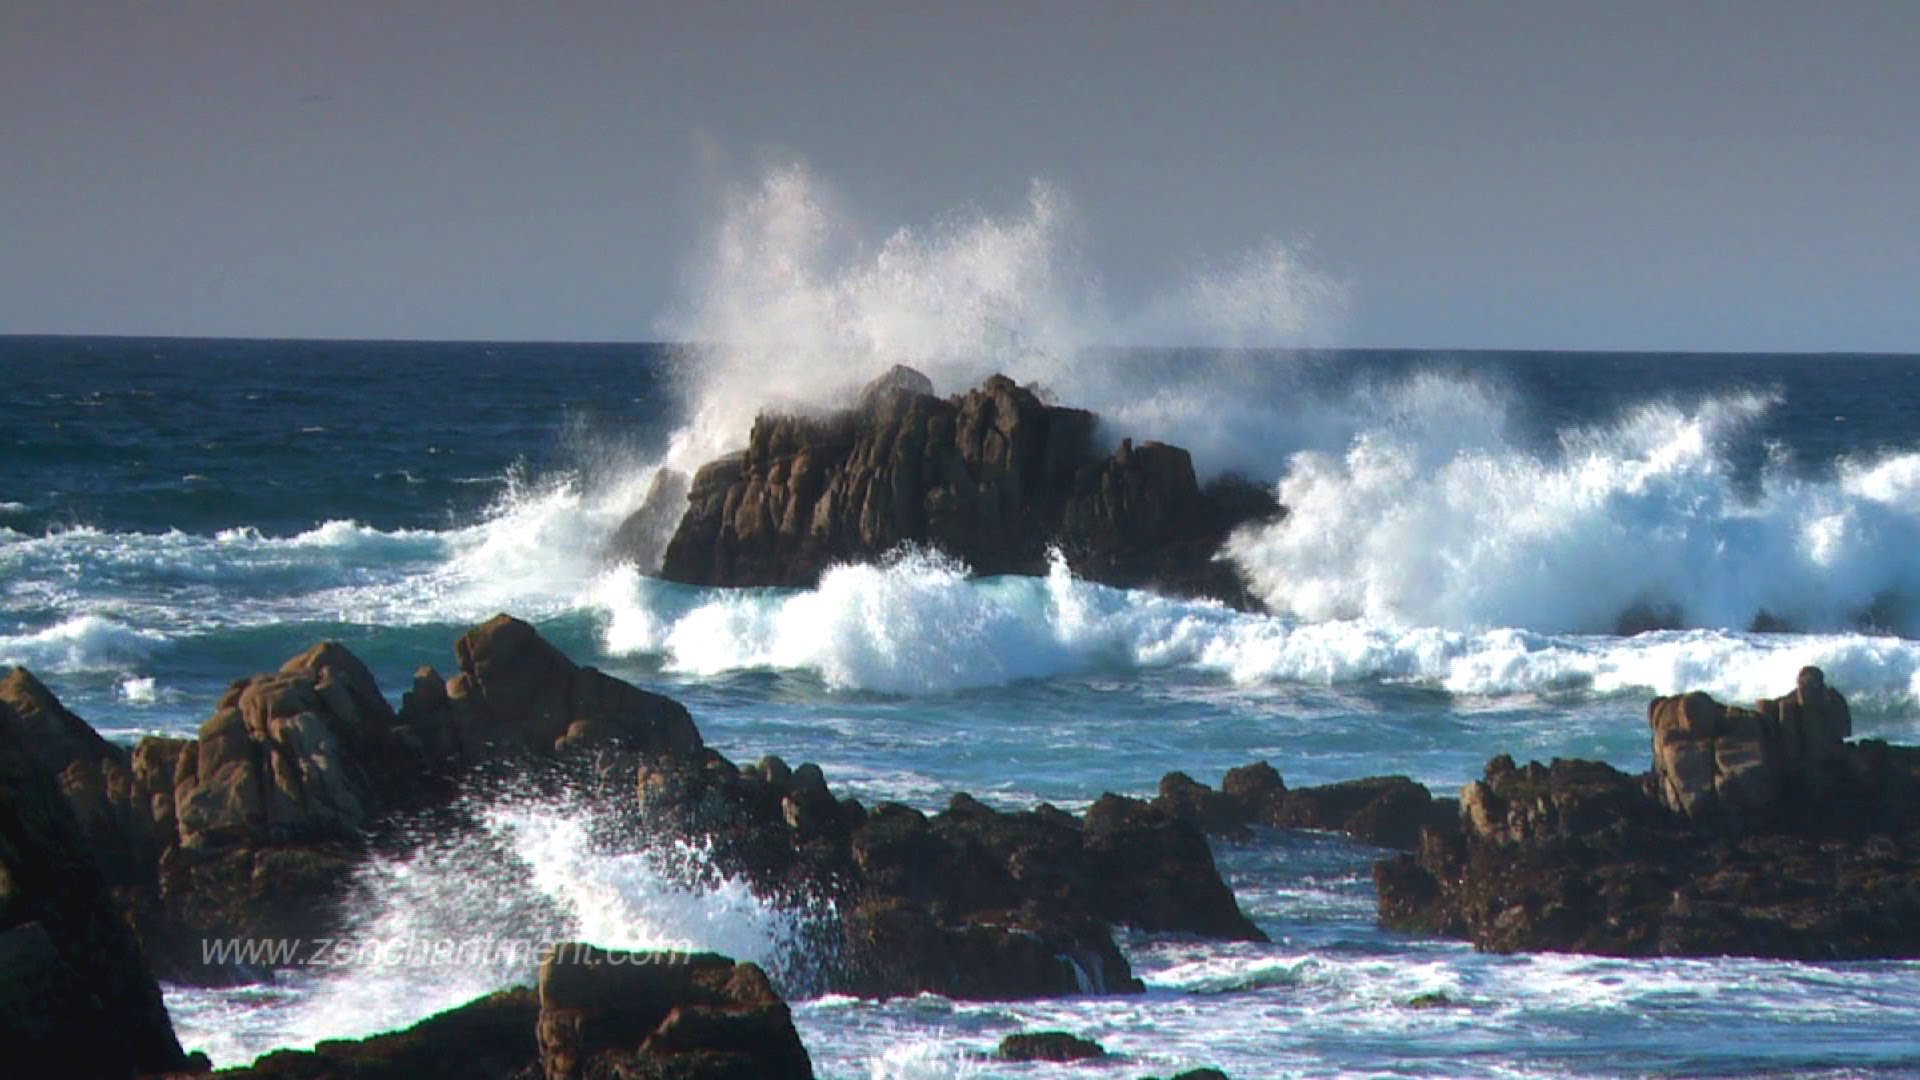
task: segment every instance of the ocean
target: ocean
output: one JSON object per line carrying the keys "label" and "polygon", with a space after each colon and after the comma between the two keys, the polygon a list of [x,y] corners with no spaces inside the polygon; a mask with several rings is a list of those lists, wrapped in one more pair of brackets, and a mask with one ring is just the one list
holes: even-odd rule
{"label": "ocean", "polygon": [[[752,369],[668,346],[11,337],[0,348],[0,664],[25,664],[110,739],[194,732],[226,685],[331,637],[362,656],[395,703],[422,664],[449,670],[456,636],[499,610],[523,616],[575,658],[685,701],[711,744],[737,760],[817,761],[837,791],[935,809],[960,790],[1000,807],[1083,806],[1105,791],[1147,795],[1170,769],[1216,784],[1224,769],[1264,757],[1294,786],[1398,772],[1452,794],[1493,756],[1598,758],[1636,772],[1648,764],[1647,697],[1695,688],[1743,701],[1789,689],[1799,666],[1817,663],[1852,702],[1857,736],[1920,740],[1920,357],[1124,349],[983,358],[1109,418],[1106,432],[1187,444],[1203,472],[1231,469],[1276,485],[1292,516],[1229,545],[1271,614],[1115,590],[1070,577],[980,579],[926,552],[833,571],[812,591],[678,587],[606,558],[605,541],[663,462],[692,463],[741,436],[740,417],[831,379]],[[588,839],[579,807],[501,795],[487,812],[492,844],[520,863],[519,896],[481,880],[459,842],[434,841],[364,872],[349,936],[514,935],[532,904],[567,932],[612,947],[700,946],[763,962],[775,972],[823,1077],[1068,1076],[1062,1067],[983,1060],[1004,1033],[1063,1027],[1125,1055],[1124,1076],[1214,1064],[1235,1077],[1856,1074],[1920,1072],[1920,964],[1480,956],[1463,943],[1383,932],[1374,925],[1370,849],[1328,835],[1276,833],[1215,849],[1243,905],[1274,941],[1262,946],[1133,934],[1122,939],[1148,994],[984,1005],[926,997],[875,1003],[819,993],[805,927],[819,911],[781,909],[700,870],[697,848],[611,850]],[[269,1050],[394,1028],[532,974],[512,964],[424,970],[368,963],[304,970],[264,986],[167,990],[183,1043],[231,1066]],[[985,370],[931,364],[942,393],[963,390]],[[1444,993],[1458,1008],[1409,1009],[1425,993]]]}

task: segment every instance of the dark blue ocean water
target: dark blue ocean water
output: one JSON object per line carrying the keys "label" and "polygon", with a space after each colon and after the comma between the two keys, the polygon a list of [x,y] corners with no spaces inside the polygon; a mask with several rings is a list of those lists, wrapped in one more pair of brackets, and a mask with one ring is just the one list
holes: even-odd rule
{"label": "dark blue ocean water", "polygon": [[[1642,768],[1646,694],[1698,687],[1739,699],[1779,690],[1809,661],[1853,696],[1862,734],[1919,737],[1920,652],[1911,602],[1920,587],[1920,357],[1614,354],[1107,352],[1083,360],[1082,383],[1154,416],[1155,394],[1218,395],[1218,425],[1114,432],[1218,447],[1297,507],[1287,531],[1246,537],[1233,554],[1274,602],[1269,617],[1109,590],[1066,578],[977,580],[934,558],[844,570],[806,592],[693,590],[656,581],[605,556],[604,539],[638,497],[701,381],[663,346],[284,342],[0,338],[0,663],[28,664],[78,712],[117,738],[194,729],[231,678],[272,667],[322,636],[347,642],[396,698],[418,664],[450,665],[453,638],[498,609],[530,617],[575,656],[686,699],[709,738],[733,756],[819,761],[836,787],[933,806],[958,789],[1010,804],[1146,791],[1170,768],[1212,780],[1227,766],[1266,756],[1295,784],[1398,771],[1452,790],[1493,754],[1596,756]],[[497,819],[552,904],[605,944],[701,944],[764,958],[787,972],[815,1058],[828,1076],[999,1075],[969,1056],[1018,1023],[1071,1027],[1131,1056],[1136,1073],[1218,1062],[1235,1075],[1602,1075],[1920,1068],[1920,970],[1909,964],[1625,963],[1574,958],[1494,958],[1373,928],[1367,850],[1324,838],[1284,836],[1221,851],[1243,898],[1277,943],[1256,948],[1140,938],[1129,945],[1152,990],[1146,998],[975,1007],[931,999],[880,1004],[808,997],[794,920],[742,893],[683,888],[673,853],[590,850],[564,807],[513,807]],[[171,1000],[188,1040],[228,1063],[265,1048],[378,1029],[480,992],[504,973],[422,982],[403,973],[345,970],[241,992],[176,991]],[[370,883],[366,933],[505,921],[442,860],[419,860]],[[1674,629],[1624,637],[1622,616],[1661,609]],[[1404,1000],[1437,989],[1470,1004],[1464,1010],[1408,1011]],[[1750,632],[1761,612],[1791,633]]]}

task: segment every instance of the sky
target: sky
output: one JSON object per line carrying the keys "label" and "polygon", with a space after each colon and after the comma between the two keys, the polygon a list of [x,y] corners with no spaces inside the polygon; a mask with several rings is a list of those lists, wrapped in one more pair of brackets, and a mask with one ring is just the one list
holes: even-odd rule
{"label": "sky", "polygon": [[0,333],[582,340],[657,340],[686,299],[729,192],[751,187],[766,168],[801,162],[872,237],[969,213],[1019,213],[1037,178],[1069,206],[1071,246],[1112,311],[1149,305],[1183,275],[1265,244],[1283,244],[1348,297],[1332,345],[1393,347],[1920,352],[1920,4],[1681,0],[1577,3],[607,3],[0,0]]}

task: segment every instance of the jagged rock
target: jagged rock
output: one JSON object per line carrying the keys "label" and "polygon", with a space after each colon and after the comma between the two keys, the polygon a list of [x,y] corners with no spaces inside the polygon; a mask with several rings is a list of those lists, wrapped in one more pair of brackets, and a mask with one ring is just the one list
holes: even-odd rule
{"label": "jagged rock", "polygon": [[1003,1038],[996,1050],[996,1056],[1005,1061],[1027,1062],[1038,1061],[1060,1063],[1097,1060],[1107,1057],[1107,1053],[1099,1043],[1061,1031],[1018,1032]]}
{"label": "jagged rock", "polygon": [[650,754],[684,756],[700,752],[700,735],[683,705],[571,661],[527,623],[503,614],[467,632],[455,645],[460,672],[446,682],[444,699],[418,687],[403,708],[400,720],[425,732],[451,728],[465,764],[476,764],[501,755],[524,753],[540,755],[592,747],[615,747]]}
{"label": "jagged rock", "polygon": [[1456,809],[1452,800],[1434,800],[1426,788],[1403,776],[1374,777],[1290,790],[1269,763],[1261,761],[1227,771],[1218,792],[1180,772],[1165,775],[1153,805],[1167,814],[1191,822],[1213,835],[1243,836],[1250,825],[1335,831],[1378,846],[1411,849],[1425,826],[1451,821]]}
{"label": "jagged rock", "polygon": [[574,943],[558,944],[540,969],[538,1036],[540,1061],[546,1080],[569,1080],[605,1076],[669,1076],[691,1080],[756,1077],[768,1080],[811,1080],[811,1061],[792,1023],[790,1011],[759,967],[714,954],[610,951]]}
{"label": "jagged rock", "polygon": [[1723,706],[1702,692],[1653,699],[1649,706],[1655,785],[1663,805],[1695,821],[1739,829],[1755,827],[1784,811],[1800,812],[1799,800],[1823,801],[1831,789],[1845,786],[1846,739],[1851,735],[1851,715],[1844,696],[1827,686],[1819,667],[1806,667],[1799,673],[1795,690],[1780,699],[1762,699],[1753,710]]}
{"label": "jagged rock", "polygon": [[1104,898],[1103,908],[1112,921],[1147,930],[1185,931],[1229,940],[1266,941],[1266,936],[1240,910],[1233,895],[1220,876],[1204,836],[1195,826],[1167,815],[1141,801],[1107,793],[1088,809],[1085,821],[1086,846],[1094,861],[1091,886]]}
{"label": "jagged rock", "polygon": [[932,818],[903,804],[883,803],[868,811],[852,800],[835,800],[814,767],[788,770],[775,759],[741,769],[709,750],[703,764],[655,763],[642,768],[639,784],[644,817],[653,827],[704,838],[721,864],[771,895],[831,899],[842,912],[844,988],[872,996],[929,991],[962,998],[1001,998],[1137,991],[1140,987],[1107,930],[1111,924],[1259,941],[1262,933],[1239,911],[1198,828],[1137,802],[1112,797],[1083,821],[1047,805],[1022,813],[999,812],[961,793]]}
{"label": "jagged rock", "polygon": [[[756,420],[746,449],[698,469],[687,488],[684,512],[660,562],[662,577],[691,584],[737,586],[810,586],[834,563],[875,560],[906,544],[940,548],[982,574],[1045,574],[1049,547],[1058,547],[1079,576],[1105,583],[1221,598],[1248,607],[1255,602],[1231,566],[1214,558],[1226,535],[1241,524],[1280,513],[1271,492],[1243,481],[1223,480],[1201,489],[1186,451],[1159,443],[1126,441],[1108,458],[1095,453],[1093,413],[1044,403],[1031,391],[998,374],[964,395],[938,399],[925,375],[898,367],[868,386],[852,408],[822,416],[764,415]],[[647,566],[644,537],[668,510],[664,492],[622,525],[612,551]]]}
{"label": "jagged rock", "polygon": [[15,668],[0,683],[0,701],[15,717],[26,749],[42,772],[54,778],[69,804],[95,860],[112,889],[136,889],[152,882],[156,852],[151,812],[137,788],[131,755],[110,743],[62,705],[54,695],[25,668]]}
{"label": "jagged rock", "polygon": [[1468,937],[1487,951],[1565,951],[1620,955],[1744,955],[1815,960],[1920,956],[1920,833],[1914,815],[1920,804],[1920,750],[1870,742],[1847,749],[1830,807],[1808,807],[1805,816],[1776,812],[1730,834],[1714,819],[1696,821],[1663,805],[1651,777],[1634,777],[1597,762],[1565,761],[1519,767],[1502,755],[1463,792],[1459,824],[1424,831],[1417,852],[1376,863],[1374,876],[1382,923],[1392,928]]}
{"label": "jagged rock", "polygon": [[[56,779],[67,774],[47,770],[45,748],[31,748],[29,728],[7,700],[0,700],[0,1048],[0,1060],[11,1074],[25,1076],[117,1077],[183,1068],[188,1064],[174,1035],[158,987],[93,858],[88,838]],[[43,713],[35,729],[50,718]]]}

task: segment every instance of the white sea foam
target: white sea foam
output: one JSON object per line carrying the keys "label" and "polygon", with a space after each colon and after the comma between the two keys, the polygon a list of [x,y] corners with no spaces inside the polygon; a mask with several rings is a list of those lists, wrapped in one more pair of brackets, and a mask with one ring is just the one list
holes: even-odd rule
{"label": "white sea foam", "polygon": [[[756,897],[740,881],[716,874],[698,846],[636,837],[613,841],[597,834],[593,807],[562,798],[552,803],[502,802],[482,811],[479,834],[437,836],[406,857],[378,859],[360,872],[346,927],[326,956],[335,961],[301,970],[284,990],[177,991],[169,997],[184,1046],[208,1049],[222,1065],[237,1064],[271,1048],[307,1046],[321,1039],[359,1037],[400,1027],[506,986],[531,983],[541,948],[555,941],[581,941],[609,948],[715,952],[760,963],[791,993],[800,988],[814,958],[802,954],[807,928],[822,912],[780,907]],[[435,953],[441,941],[456,946]]]}
{"label": "white sea foam", "polygon": [[1818,664],[1851,693],[1881,700],[1920,698],[1920,641],[1862,634],[1784,635],[1702,630],[1650,633],[1634,637],[1396,626],[1353,619],[1322,622],[1238,612],[1210,602],[1178,600],[1074,580],[1058,561],[1048,578],[969,579],[963,567],[938,557],[915,553],[878,565],[836,567],[815,589],[687,593],[622,570],[603,578],[596,600],[609,614],[602,642],[611,652],[660,654],[670,669],[701,675],[752,668],[807,670],[834,687],[902,694],[924,694],[1111,669],[1181,666],[1218,673],[1241,683],[1288,681],[1330,685],[1381,680],[1433,686],[1461,694],[1496,695],[1585,690],[1602,694],[1705,689],[1735,701],[1780,693],[1804,664]]}
{"label": "white sea foam", "polygon": [[1803,477],[1779,462],[1765,470],[1754,493],[1739,484],[1725,449],[1771,401],[1741,396],[1710,401],[1690,410],[1663,403],[1639,406],[1605,427],[1565,431],[1553,451],[1531,452],[1510,439],[1504,402],[1463,398],[1451,410],[1426,406],[1362,429],[1344,451],[1298,453],[1278,488],[1288,519],[1235,537],[1229,550],[1273,608],[1316,622],[1355,618],[1391,626],[1518,627],[1551,632],[1607,632],[1634,612],[1660,612],[1687,626],[1745,629],[1763,615],[1809,631],[1849,630],[1865,616],[1913,635],[1920,579],[1920,455],[1902,454],[1841,463],[1828,477]]}
{"label": "white sea foam", "polygon": [[105,672],[122,671],[142,663],[167,642],[166,636],[160,632],[138,629],[97,615],[83,615],[65,619],[45,629],[13,635],[0,635],[0,665],[18,665],[42,672]]}

